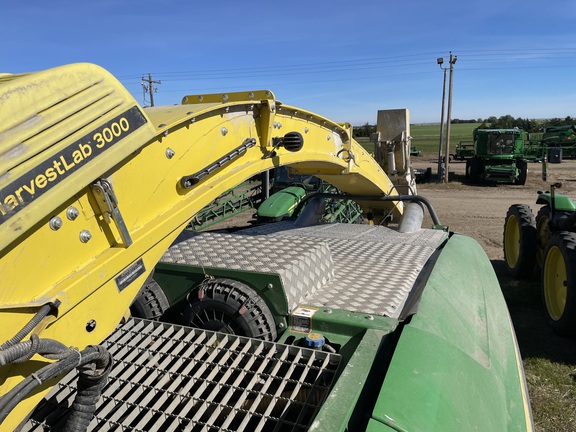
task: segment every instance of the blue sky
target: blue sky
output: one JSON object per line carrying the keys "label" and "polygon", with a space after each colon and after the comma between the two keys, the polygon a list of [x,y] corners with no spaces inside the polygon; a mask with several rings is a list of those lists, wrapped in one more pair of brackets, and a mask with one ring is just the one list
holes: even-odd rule
{"label": "blue sky", "polygon": [[271,89],[280,101],[316,112],[336,121],[347,121],[353,124],[375,123],[377,109],[409,108],[413,123],[440,122],[443,73],[435,60],[443,56],[447,65],[450,50],[458,57],[454,69],[452,118],[467,119],[506,115],[525,118],[576,117],[576,89],[573,82],[576,70],[576,1],[558,0],[553,2],[494,0],[480,2],[407,0],[394,2],[383,0],[358,1],[322,0],[263,1],[103,0],[93,2],[61,0],[4,2],[0,30],[0,72],[18,73],[39,70],[74,62],[93,62],[106,68],[122,82],[140,103],[144,105],[141,77],[150,74],[162,83],[154,97],[156,105],[179,104],[183,95],[263,89]]}

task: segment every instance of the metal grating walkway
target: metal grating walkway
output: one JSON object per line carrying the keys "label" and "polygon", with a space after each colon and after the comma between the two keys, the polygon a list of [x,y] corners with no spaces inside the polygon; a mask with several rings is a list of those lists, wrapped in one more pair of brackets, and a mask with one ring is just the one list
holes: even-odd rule
{"label": "metal grating walkway", "polygon": [[[116,431],[306,431],[331,388],[340,360],[340,355],[320,351],[144,320],[130,320],[103,343],[111,351],[115,361],[110,377],[89,430]],[[42,403],[22,430],[27,431],[45,431],[59,428],[66,408],[72,403],[75,393],[76,372],[65,377],[53,390],[46,401]]]}

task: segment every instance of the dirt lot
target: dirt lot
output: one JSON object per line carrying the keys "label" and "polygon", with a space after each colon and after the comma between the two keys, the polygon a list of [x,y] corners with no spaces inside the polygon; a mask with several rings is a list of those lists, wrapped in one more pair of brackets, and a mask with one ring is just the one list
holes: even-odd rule
{"label": "dirt lot", "polygon": [[[481,244],[491,260],[499,260],[503,259],[502,248],[502,241],[504,218],[508,208],[512,204],[529,204],[535,213],[539,206],[535,206],[536,194],[537,190],[549,190],[550,183],[560,181],[563,187],[557,191],[576,199],[576,161],[568,160],[558,164],[548,164],[546,183],[541,180],[541,163],[530,163],[526,185],[522,186],[500,184],[468,185],[465,180],[465,162],[458,161],[450,163],[449,167],[450,177],[450,184],[440,184],[433,182],[418,184],[418,193],[431,201],[443,224],[449,225],[451,230],[465,234],[474,238]],[[422,160],[414,157],[413,162],[414,168],[421,168],[432,167],[434,177],[436,170],[436,160]]]}

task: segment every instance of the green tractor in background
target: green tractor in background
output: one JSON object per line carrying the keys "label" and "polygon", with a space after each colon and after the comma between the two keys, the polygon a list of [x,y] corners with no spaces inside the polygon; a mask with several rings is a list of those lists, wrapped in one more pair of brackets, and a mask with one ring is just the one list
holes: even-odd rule
{"label": "green tractor in background", "polygon": [[456,146],[455,154],[450,154],[451,160],[457,160],[464,161],[469,158],[474,157],[476,153],[474,147],[474,143],[470,142],[460,141]]}
{"label": "green tractor in background", "polygon": [[535,216],[530,207],[522,204],[514,204],[508,210],[504,227],[503,243],[505,264],[509,274],[519,279],[532,277],[537,262],[541,275],[541,286],[543,302],[552,328],[559,334],[565,336],[576,336],[576,204],[567,196],[555,193],[555,189],[560,188],[561,183],[554,183],[549,192],[538,192],[536,203],[542,205]]}
{"label": "green tractor in background", "polygon": [[524,145],[528,138],[528,133],[515,127],[514,129],[474,129],[475,154],[466,160],[466,179],[473,183],[484,181],[503,183],[513,183],[519,185],[524,185],[526,181],[528,170],[527,160],[524,153]]}

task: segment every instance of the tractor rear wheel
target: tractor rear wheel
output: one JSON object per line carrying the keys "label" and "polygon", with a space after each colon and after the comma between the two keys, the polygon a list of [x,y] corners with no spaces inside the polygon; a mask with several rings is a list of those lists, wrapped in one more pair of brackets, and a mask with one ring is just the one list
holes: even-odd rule
{"label": "tractor rear wheel", "polygon": [[514,277],[519,278],[526,278],[530,277],[533,271],[536,257],[536,226],[533,214],[529,206],[518,204],[514,204],[508,210],[504,226],[503,242],[504,252],[504,259],[508,273]]}
{"label": "tractor rear wheel", "polygon": [[528,165],[526,161],[525,160],[521,160],[517,162],[517,168],[519,172],[518,177],[515,181],[516,186],[517,185],[525,185],[527,177],[528,169]]}
{"label": "tractor rear wheel", "polygon": [[467,179],[472,183],[477,183],[480,179],[480,161],[476,156],[466,160],[466,171],[465,178]]}
{"label": "tractor rear wheel", "polygon": [[542,286],[543,300],[550,323],[554,331],[563,336],[576,336],[576,233],[561,231],[551,237],[546,248],[542,274]]}
{"label": "tractor rear wheel", "polygon": [[539,267],[542,268],[543,266],[545,249],[548,242],[551,234],[549,229],[549,225],[551,214],[551,207],[546,205],[540,208],[536,216],[536,225],[537,247],[537,251],[536,256]]}
{"label": "tractor rear wheel", "polygon": [[274,341],[277,335],[275,323],[273,316],[264,300],[253,289],[238,281],[230,279],[220,278],[216,279],[209,279],[203,282],[189,293],[182,317],[182,324],[203,329],[256,338],[267,341]]}

